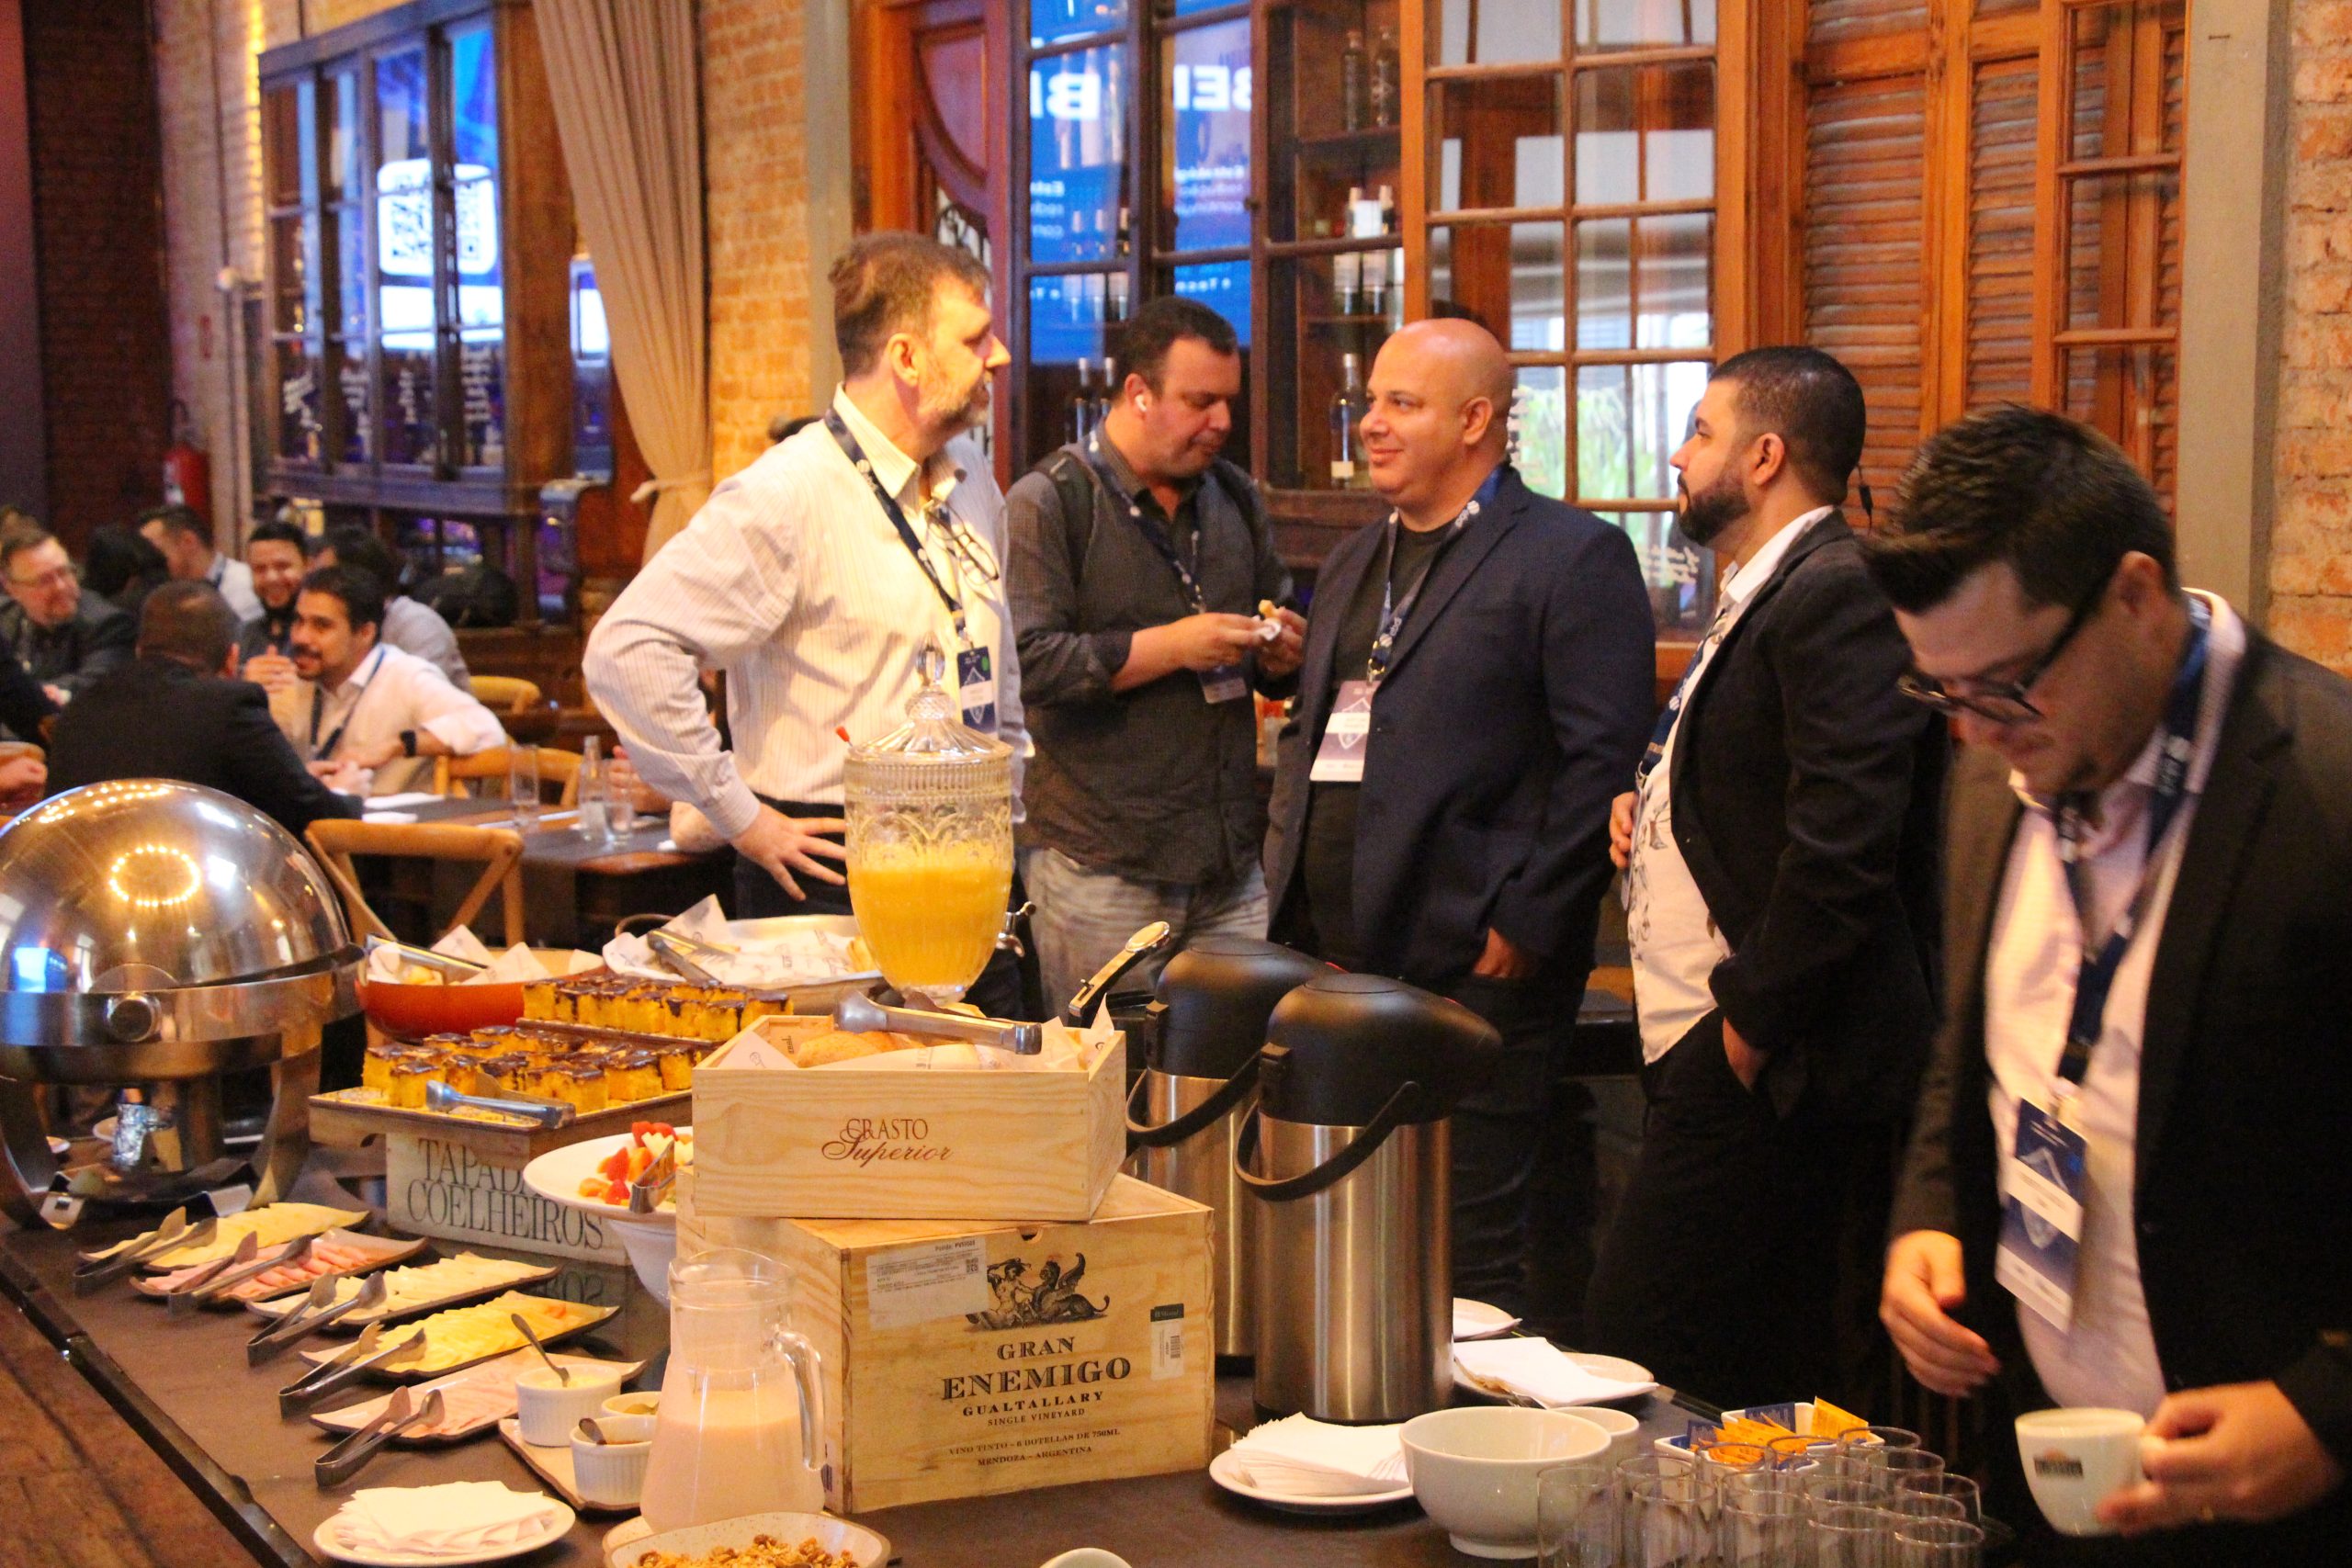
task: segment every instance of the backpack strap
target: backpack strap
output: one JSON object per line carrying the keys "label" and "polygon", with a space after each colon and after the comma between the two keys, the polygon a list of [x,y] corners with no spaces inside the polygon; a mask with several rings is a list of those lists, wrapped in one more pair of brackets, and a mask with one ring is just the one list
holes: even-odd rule
{"label": "backpack strap", "polygon": [[1094,501],[1095,478],[1087,464],[1064,446],[1048,455],[1033,471],[1044,473],[1052,484],[1061,511],[1073,583],[1082,577],[1096,523]]}

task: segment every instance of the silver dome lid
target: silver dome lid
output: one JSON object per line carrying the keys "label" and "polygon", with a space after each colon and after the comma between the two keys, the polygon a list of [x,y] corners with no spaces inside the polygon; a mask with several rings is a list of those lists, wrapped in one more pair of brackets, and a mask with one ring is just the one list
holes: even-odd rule
{"label": "silver dome lid", "polygon": [[[281,1032],[314,1040],[316,1025],[357,1010],[354,982],[360,958],[323,873],[299,842],[266,815],[227,795],[182,782],[140,779],[93,784],[48,799],[0,831],[0,1075],[86,1082],[178,1077],[273,1058]],[[262,1048],[226,1052],[188,1048],[235,1041]]]}

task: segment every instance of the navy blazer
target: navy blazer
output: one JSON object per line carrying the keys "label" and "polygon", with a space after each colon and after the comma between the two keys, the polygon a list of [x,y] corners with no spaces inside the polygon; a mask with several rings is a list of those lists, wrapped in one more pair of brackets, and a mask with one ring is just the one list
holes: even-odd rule
{"label": "navy blazer", "polygon": [[[1405,625],[1375,700],[1357,820],[1353,922],[1367,969],[1428,985],[1450,985],[1476,963],[1491,927],[1570,980],[1590,967],[1600,899],[1611,881],[1607,824],[1612,797],[1630,787],[1655,712],[1655,626],[1635,551],[1628,536],[1590,513],[1532,492],[1508,469],[1497,494],[1438,559]],[[1328,716],[1339,623],[1365,575],[1379,570],[1385,523],[1362,529],[1334,548],[1322,568],[1306,639],[1297,717],[1280,740],[1265,862],[1276,922],[1300,878],[1312,757]]]}

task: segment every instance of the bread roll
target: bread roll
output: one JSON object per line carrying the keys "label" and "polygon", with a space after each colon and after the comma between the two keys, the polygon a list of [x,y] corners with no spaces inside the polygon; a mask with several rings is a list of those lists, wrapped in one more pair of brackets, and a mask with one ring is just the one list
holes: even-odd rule
{"label": "bread roll", "polygon": [[806,1068],[854,1060],[885,1052],[911,1048],[924,1043],[912,1037],[895,1033],[830,1031],[786,1046],[789,1055],[797,1066]]}

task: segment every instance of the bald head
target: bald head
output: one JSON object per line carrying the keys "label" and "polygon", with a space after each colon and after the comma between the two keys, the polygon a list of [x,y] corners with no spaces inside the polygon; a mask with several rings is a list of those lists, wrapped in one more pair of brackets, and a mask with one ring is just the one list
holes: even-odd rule
{"label": "bald head", "polygon": [[1482,325],[1460,319],[1435,319],[1410,323],[1389,337],[1375,360],[1368,387],[1373,404],[1363,427],[1373,485],[1415,526],[1440,526],[1452,517],[1506,455],[1508,418],[1515,385],[1514,371],[1501,344]]}

